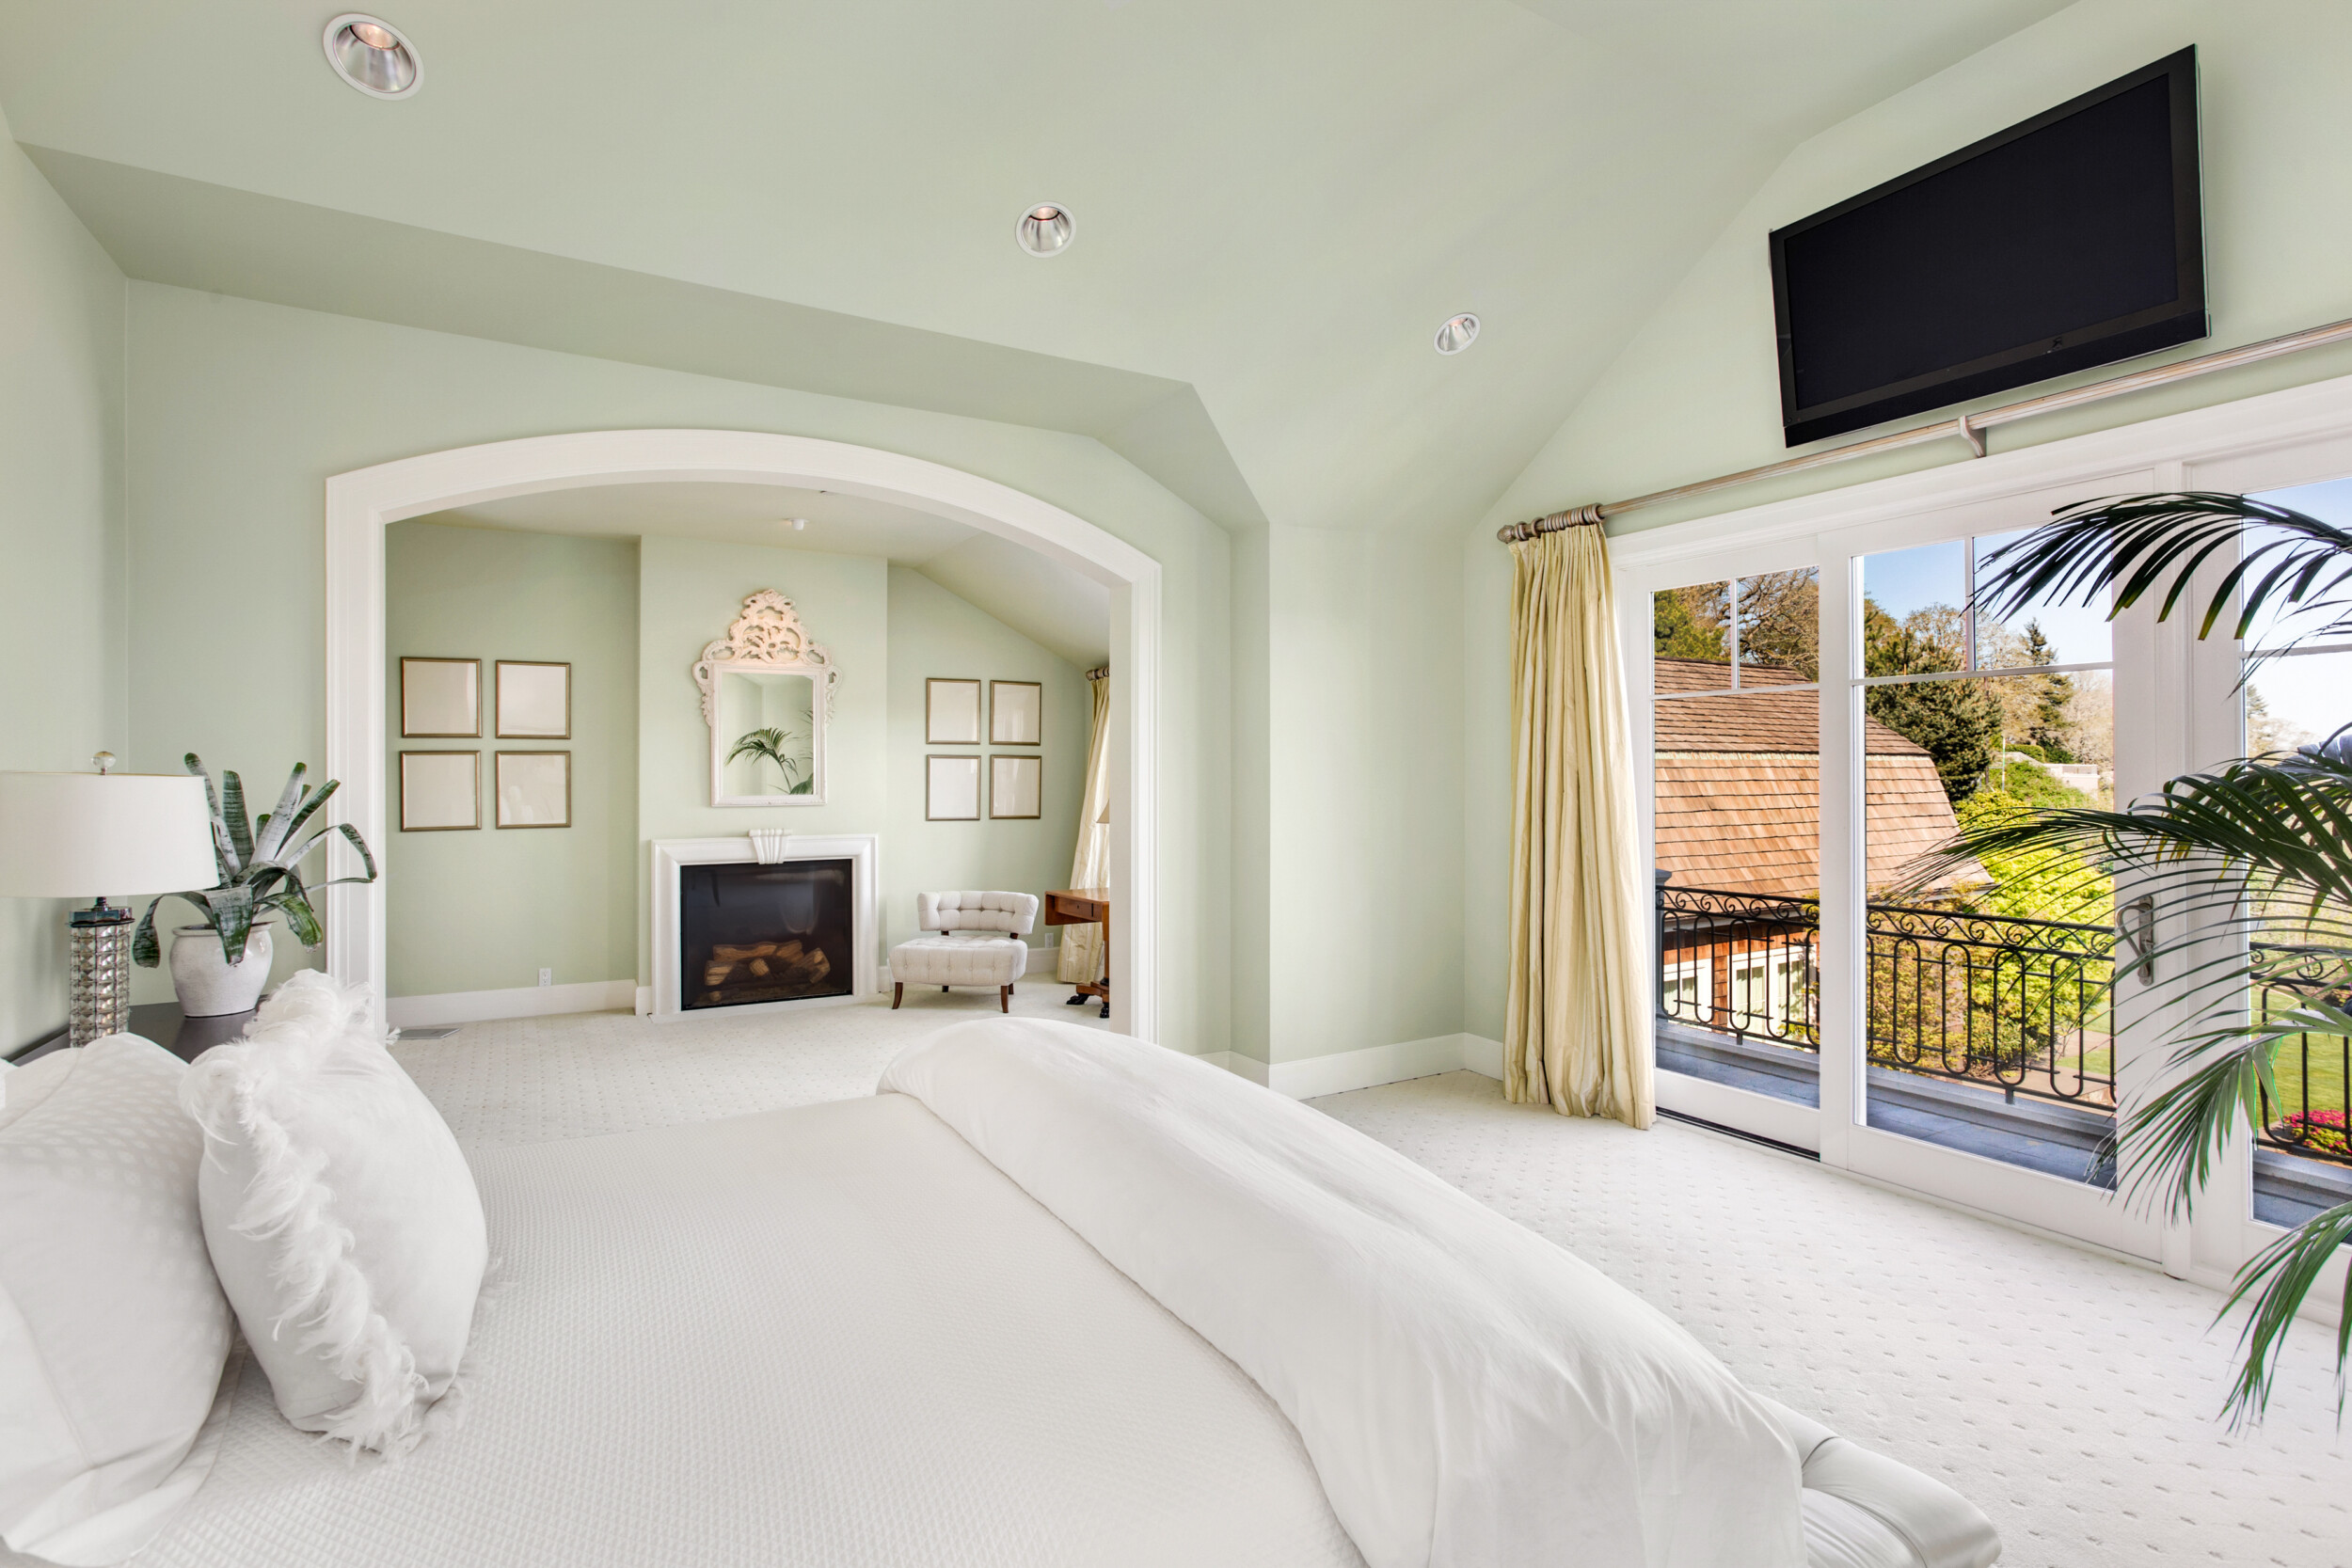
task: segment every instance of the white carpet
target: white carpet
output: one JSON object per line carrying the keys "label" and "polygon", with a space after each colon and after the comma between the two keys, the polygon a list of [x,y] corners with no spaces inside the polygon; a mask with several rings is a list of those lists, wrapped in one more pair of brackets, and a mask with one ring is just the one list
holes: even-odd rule
{"label": "white carpet", "polygon": [[[2218,1297],[2161,1275],[1844,1179],[1808,1163],[1663,1120],[1648,1133],[1505,1104],[1491,1080],[1455,1073],[1331,1097],[1313,1102],[1595,1263],[1670,1313],[1756,1387],[1958,1487],[1994,1518],[2011,1568],[2196,1562],[2333,1568],[2352,1566],[2352,1445],[2337,1431],[2326,1337],[2298,1329],[2265,1425],[2233,1437],[2215,1418],[2228,1383],[2234,1327],[2208,1330]],[[396,1051],[470,1148],[544,1141],[868,1093],[892,1051],[935,1024],[981,1013],[977,995],[929,993],[893,1016],[884,1006],[661,1025],[614,1013],[469,1025],[450,1040],[402,1044]],[[1025,982],[1016,1011],[1099,1024],[1055,987]]]}

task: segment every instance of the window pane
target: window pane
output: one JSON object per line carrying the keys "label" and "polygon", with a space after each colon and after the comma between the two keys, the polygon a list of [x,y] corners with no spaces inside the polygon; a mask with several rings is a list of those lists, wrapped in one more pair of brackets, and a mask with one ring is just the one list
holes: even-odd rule
{"label": "window pane", "polygon": [[2104,594],[2094,606],[2064,601],[2059,594],[2046,591],[2000,617],[1990,613],[1994,574],[1988,562],[2006,546],[2026,537],[2027,530],[2010,533],[1979,536],[1974,541],[1978,590],[1988,605],[1979,615],[1977,669],[2026,668],[2053,664],[2107,663],[2112,659],[2112,633]]}
{"label": "window pane", "polygon": [[[2256,1217],[2281,1226],[2297,1225],[2322,1210],[2352,1197],[2352,1042],[2326,1035],[2296,1035],[2285,1039],[2275,1062],[2277,1095],[2264,1095],[2255,1159],[2253,1205]],[[2245,750],[2249,755],[2273,755],[2323,740],[2352,713],[2352,653],[2323,653],[2265,659],[2256,666],[2244,692]],[[2312,998],[2343,1006],[2347,976],[2339,952],[2344,941],[2341,914],[2313,928],[2300,906],[2280,911],[2276,925],[2254,935],[2252,957],[2268,982],[2256,989],[2256,1007],[2286,1007]]]}
{"label": "window pane", "polygon": [[1817,678],[1819,640],[1819,572],[1814,568],[1743,578],[1735,585],[1740,661],[1743,667],[1742,685],[1749,684],[1744,672],[1751,667],[1787,673],[1796,678],[1810,680]]}
{"label": "window pane", "polygon": [[[2049,809],[2112,801],[2112,708],[2107,671],[1879,683],[1863,687],[1867,1097],[1868,1125],[2074,1180],[2112,1184],[2096,1152],[2113,1124],[2113,1050],[2106,1002],[2114,936],[2112,881],[2095,861],[2044,850],[1948,864],[1935,855],[1963,826],[2024,818]],[[1866,559],[1865,673],[1883,676],[1965,671],[1968,654],[1963,595],[1965,550],[1955,543]],[[1979,655],[2022,664],[2008,627],[1979,625]],[[2035,664],[2074,661],[2041,650]]]}
{"label": "window pane", "polygon": [[[2343,611],[2315,605],[2299,607],[2287,603],[2282,591],[2275,591],[2267,603],[2258,607],[2247,639],[2249,648],[2271,649],[2289,645],[2298,640],[2312,641]],[[2352,478],[2265,493],[2254,499],[2292,509],[2340,527],[2352,528]],[[2281,531],[2259,529],[2249,531],[2241,545],[2249,555],[2265,544],[2283,538]],[[2267,555],[2257,561],[2249,578],[2258,582],[2277,557]],[[2340,632],[2324,637],[2328,641],[2352,641]]]}
{"label": "window pane", "polygon": [[1744,579],[1738,585],[1739,690],[1733,692],[1733,585],[1719,583],[1658,594],[1654,600],[1656,675],[1654,781],[1659,1063],[1662,1068],[1806,1104],[1818,1104],[1819,691],[1808,685],[1818,662],[1818,578],[1810,570]]}
{"label": "window pane", "polygon": [[1718,582],[1661,591],[1653,594],[1654,689],[1660,693],[1726,689],[1732,685],[1730,655],[1729,583]]}

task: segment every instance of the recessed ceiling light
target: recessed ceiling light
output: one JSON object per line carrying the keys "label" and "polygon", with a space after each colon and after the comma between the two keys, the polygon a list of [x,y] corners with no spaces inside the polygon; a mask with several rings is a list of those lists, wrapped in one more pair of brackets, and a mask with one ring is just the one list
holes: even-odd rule
{"label": "recessed ceiling light", "polygon": [[1037,203],[1024,211],[1017,224],[1016,234],[1019,245],[1030,255],[1042,258],[1057,254],[1068,247],[1074,236],[1074,223],[1067,208],[1058,203]]}
{"label": "recessed ceiling light", "polygon": [[379,19],[363,13],[343,13],[328,23],[322,37],[326,57],[338,75],[356,89],[380,98],[401,98],[414,93],[421,80],[421,65],[412,45],[399,30]]}
{"label": "recessed ceiling light", "polygon": [[1435,335],[1435,347],[1440,355],[1459,354],[1475,341],[1480,331],[1480,320],[1475,314],[1465,312],[1453,316],[1441,325]]}

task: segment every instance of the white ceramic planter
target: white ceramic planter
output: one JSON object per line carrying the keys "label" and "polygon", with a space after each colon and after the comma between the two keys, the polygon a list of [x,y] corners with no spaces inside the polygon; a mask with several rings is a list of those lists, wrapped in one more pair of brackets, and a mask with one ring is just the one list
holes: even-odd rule
{"label": "white ceramic planter", "polygon": [[270,921],[262,921],[251,927],[242,961],[233,965],[226,961],[219,934],[207,926],[194,925],[176,927],[168,959],[179,1004],[184,1018],[210,1017],[248,1011],[257,1006],[271,971],[273,949]]}

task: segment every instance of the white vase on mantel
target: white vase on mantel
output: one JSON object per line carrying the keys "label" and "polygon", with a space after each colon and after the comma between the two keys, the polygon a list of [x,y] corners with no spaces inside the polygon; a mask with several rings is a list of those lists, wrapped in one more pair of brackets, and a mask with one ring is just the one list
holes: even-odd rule
{"label": "white vase on mantel", "polygon": [[226,960],[219,933],[208,925],[176,927],[168,959],[177,997],[183,1018],[212,1017],[248,1011],[256,1007],[270,975],[273,955],[271,921],[262,921],[250,927],[243,959],[232,965]]}

